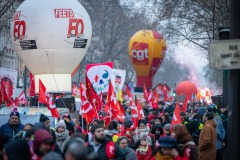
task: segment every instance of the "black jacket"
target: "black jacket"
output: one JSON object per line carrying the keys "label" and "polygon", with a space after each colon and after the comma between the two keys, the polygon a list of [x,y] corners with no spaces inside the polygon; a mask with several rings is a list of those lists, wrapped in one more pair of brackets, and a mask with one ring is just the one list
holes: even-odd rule
{"label": "black jacket", "polygon": [[[98,158],[96,159],[101,160],[108,160],[108,158],[106,154],[106,147],[107,143],[108,143],[112,141],[106,138],[104,142],[103,142],[101,146],[98,150],[97,152]],[[114,160],[125,160],[125,156],[121,151],[119,147],[115,142],[114,145],[114,156],[115,154]],[[94,150],[93,146],[90,143],[89,142],[88,146],[93,152]]]}

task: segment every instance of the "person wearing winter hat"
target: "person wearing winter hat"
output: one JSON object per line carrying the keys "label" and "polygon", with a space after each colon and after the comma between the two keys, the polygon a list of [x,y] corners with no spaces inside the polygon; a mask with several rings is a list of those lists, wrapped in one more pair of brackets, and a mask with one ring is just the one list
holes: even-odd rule
{"label": "person wearing winter hat", "polygon": [[125,159],[128,160],[137,160],[137,158],[136,154],[133,149],[129,148],[128,146],[129,142],[127,137],[123,136],[119,138],[118,137],[117,144],[119,145],[120,149],[125,156]]}
{"label": "person wearing winter hat", "polygon": [[47,130],[43,129],[39,129],[34,133],[33,150],[34,152],[38,157],[39,158],[43,157],[44,155],[53,150],[54,146],[54,140],[52,136]]}
{"label": "person wearing winter hat", "polygon": [[27,142],[23,140],[19,139],[20,140],[16,140],[9,143],[5,145],[4,150],[3,152],[6,153],[2,155],[4,155],[4,160],[6,159],[7,160],[31,160],[31,154],[30,149]]}
{"label": "person wearing winter hat", "polygon": [[180,156],[181,152],[178,146],[176,139],[170,136],[167,136],[163,137],[158,140],[160,145],[159,146],[152,154],[150,160],[174,160],[185,159]]}
{"label": "person wearing winter hat", "polygon": [[164,125],[164,133],[166,136],[170,136],[171,135],[170,131],[170,127],[171,125],[172,124],[168,123]]}
{"label": "person wearing winter hat", "polygon": [[66,125],[64,121],[65,120],[60,120],[57,124],[55,132],[56,136],[56,142],[57,144],[60,148],[63,153],[64,147],[65,149],[66,144],[69,140],[70,138],[68,130],[66,129]]}
{"label": "person wearing winter hat", "polygon": [[153,142],[151,137],[150,136],[149,131],[150,133],[150,129],[147,125],[147,122],[144,120],[139,120],[138,123],[138,128],[136,128],[135,133],[134,137],[133,135],[134,142],[140,141],[140,145],[136,148],[136,152],[138,160],[145,160],[150,158],[152,151]]}
{"label": "person wearing winter hat", "polygon": [[55,140],[56,138],[55,132],[50,126],[50,120],[46,115],[42,114],[40,114],[40,117],[39,122],[40,122],[44,123],[46,130],[52,135]]}
{"label": "person wearing winter hat", "polygon": [[25,125],[21,124],[20,117],[20,115],[16,108],[14,108],[10,115],[9,121],[1,126],[0,129],[0,133],[7,135],[10,141],[12,141],[13,140],[15,136],[18,132],[23,130],[24,126]]}
{"label": "person wearing winter hat", "polygon": [[66,125],[66,129],[69,131],[70,135],[75,132],[74,125],[74,124],[71,120],[71,116],[68,114],[64,114],[63,117],[63,119]]}

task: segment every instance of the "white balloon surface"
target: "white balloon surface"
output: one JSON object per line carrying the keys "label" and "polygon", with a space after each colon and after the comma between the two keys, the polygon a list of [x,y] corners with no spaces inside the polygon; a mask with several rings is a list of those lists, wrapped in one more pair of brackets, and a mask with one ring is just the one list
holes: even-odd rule
{"label": "white balloon surface", "polygon": [[76,0],[25,0],[18,8],[13,16],[11,24],[11,34],[12,42],[17,53],[23,62],[35,76],[35,83],[36,93],[38,89],[39,77],[46,87],[48,92],[71,92],[71,74],[83,58],[91,41],[92,31],[92,27],[90,18],[84,7]]}

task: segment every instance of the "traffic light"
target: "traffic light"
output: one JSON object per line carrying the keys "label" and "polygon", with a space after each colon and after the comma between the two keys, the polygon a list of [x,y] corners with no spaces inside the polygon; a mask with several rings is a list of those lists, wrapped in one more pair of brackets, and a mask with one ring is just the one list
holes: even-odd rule
{"label": "traffic light", "polygon": [[175,97],[176,95],[176,91],[174,89],[172,95],[173,96]]}

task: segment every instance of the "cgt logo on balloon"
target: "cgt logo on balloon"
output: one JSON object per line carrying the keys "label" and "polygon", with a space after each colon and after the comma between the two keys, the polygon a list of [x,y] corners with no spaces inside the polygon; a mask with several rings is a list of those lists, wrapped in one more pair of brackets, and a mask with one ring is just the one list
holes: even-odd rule
{"label": "cgt logo on balloon", "polygon": [[134,42],[132,48],[132,55],[133,63],[139,65],[148,65],[149,54],[148,45],[147,43],[138,42]]}

